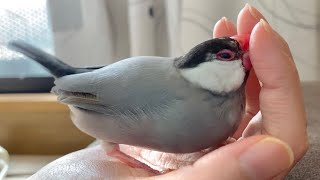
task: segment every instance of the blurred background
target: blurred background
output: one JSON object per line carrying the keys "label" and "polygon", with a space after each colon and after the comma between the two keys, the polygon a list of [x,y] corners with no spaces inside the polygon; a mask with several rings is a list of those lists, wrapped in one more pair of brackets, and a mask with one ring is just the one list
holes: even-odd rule
{"label": "blurred background", "polygon": [[[186,52],[195,45],[212,37],[212,30],[215,22],[224,16],[236,22],[237,15],[245,3],[249,2],[261,11],[267,18],[270,23],[288,42],[291,47],[303,81],[310,81],[319,79],[320,75],[319,51],[320,37],[319,32],[320,26],[319,13],[320,2],[316,0],[303,1],[293,0],[262,0],[258,1],[210,0],[201,0],[196,2],[191,0],[93,0],[89,1],[81,0],[56,0],[52,1],[40,0],[30,0],[26,1],[16,0],[0,0],[0,41],[2,45],[9,40],[20,39],[27,41],[47,51],[76,66],[84,66],[108,64],[127,57],[141,55],[178,56]],[[14,53],[1,46],[0,51],[0,77],[17,77],[22,78],[36,76],[50,76],[38,65],[30,61],[20,61],[26,58]]]}
{"label": "blurred background", "polygon": [[301,1],[297,0],[249,0],[245,1],[225,0],[84,0],[0,0],[0,94],[0,145],[6,148],[11,155],[11,169],[9,178],[13,179],[15,175],[31,174],[48,162],[62,155],[87,146],[93,139],[78,131],[72,124],[66,107],[57,103],[54,96],[48,94],[53,84],[53,78],[42,67],[23,56],[6,49],[5,44],[11,40],[23,40],[33,44],[75,66],[92,66],[109,64],[128,57],[143,55],[168,56],[178,56],[183,54],[195,45],[212,37],[212,30],[216,22],[224,16],[236,23],[237,14],[247,2],[254,6],[264,14],[269,22],[289,43],[302,80],[313,90],[320,78],[320,1],[316,0]]}

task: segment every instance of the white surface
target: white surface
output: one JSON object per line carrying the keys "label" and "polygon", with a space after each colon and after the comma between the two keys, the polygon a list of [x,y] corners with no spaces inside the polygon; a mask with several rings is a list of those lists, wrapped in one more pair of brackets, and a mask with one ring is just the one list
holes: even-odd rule
{"label": "white surface", "polygon": [[2,180],[6,175],[8,170],[9,156],[8,152],[2,147],[0,145],[0,180]]}

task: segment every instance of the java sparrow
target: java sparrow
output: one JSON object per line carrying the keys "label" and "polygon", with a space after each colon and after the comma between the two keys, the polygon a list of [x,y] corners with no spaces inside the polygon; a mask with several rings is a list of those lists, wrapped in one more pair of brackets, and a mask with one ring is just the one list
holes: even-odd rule
{"label": "java sparrow", "polygon": [[55,78],[55,86],[52,90],[58,97],[59,101],[69,106],[72,118],[77,127],[84,132],[105,142],[131,145],[164,152],[177,153],[187,153],[199,151],[206,148],[217,146],[235,132],[243,116],[246,102],[244,89],[250,66],[248,52],[249,35],[239,35],[231,38],[227,37],[211,39],[197,45],[184,55],[176,58],[143,56],[128,58],[106,66],[85,68],[77,68],[69,66],[57,58],[29,44],[19,41],[13,41],[9,43],[9,47],[23,54],[36,61],[48,69]]}

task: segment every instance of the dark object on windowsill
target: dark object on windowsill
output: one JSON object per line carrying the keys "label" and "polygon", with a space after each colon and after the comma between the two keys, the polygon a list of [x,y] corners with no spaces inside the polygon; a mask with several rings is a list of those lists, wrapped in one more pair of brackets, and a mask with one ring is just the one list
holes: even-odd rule
{"label": "dark object on windowsill", "polygon": [[23,57],[24,58],[19,58],[7,60],[3,58],[0,58],[0,93],[49,93],[54,84],[54,78],[41,66],[33,61],[27,59]]}
{"label": "dark object on windowsill", "polygon": [[0,93],[46,93],[50,92],[54,84],[54,78],[52,77],[28,77],[23,79],[17,78],[0,78]]}

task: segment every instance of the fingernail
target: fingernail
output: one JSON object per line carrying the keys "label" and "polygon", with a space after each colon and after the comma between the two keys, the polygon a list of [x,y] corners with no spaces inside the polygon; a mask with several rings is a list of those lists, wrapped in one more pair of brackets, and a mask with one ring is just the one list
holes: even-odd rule
{"label": "fingernail", "polygon": [[224,24],[227,30],[230,31],[230,28],[228,24],[228,19],[226,17],[222,17],[221,20]]}
{"label": "fingernail", "polygon": [[248,3],[246,3],[245,8],[247,8],[252,16],[257,19],[259,19],[259,14],[257,10],[258,9],[256,9]]}
{"label": "fingernail", "polygon": [[270,179],[275,176],[288,169],[293,164],[294,158],[293,152],[291,148],[287,144],[280,140],[272,137],[267,137],[261,140],[243,152],[240,156],[239,160],[245,174],[251,179]]}
{"label": "fingernail", "polygon": [[266,32],[273,32],[272,28],[271,27],[264,19],[260,19],[260,22],[259,22],[264,28]]}

